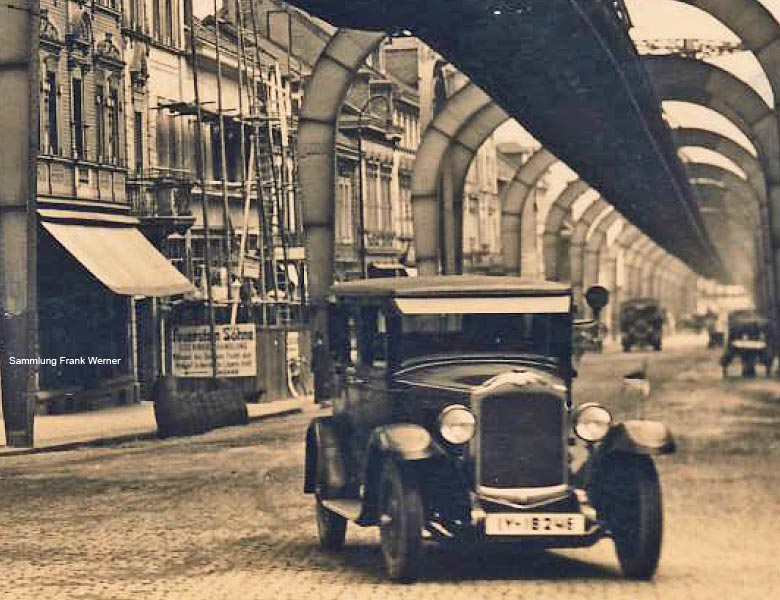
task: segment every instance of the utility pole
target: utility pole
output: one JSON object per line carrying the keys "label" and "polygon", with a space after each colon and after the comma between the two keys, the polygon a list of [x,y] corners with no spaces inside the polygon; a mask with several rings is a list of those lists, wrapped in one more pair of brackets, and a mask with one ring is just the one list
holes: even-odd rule
{"label": "utility pole", "polygon": [[198,64],[195,28],[193,10],[193,0],[185,0],[185,13],[188,17],[191,59],[191,66],[193,73],[194,100],[196,117],[194,126],[196,179],[200,185],[201,195],[202,216],[204,231],[204,273],[206,278],[207,298],[207,311],[210,336],[210,343],[212,370],[212,378],[217,379],[217,361],[215,321],[211,275],[211,263],[210,234],[208,212],[208,200],[205,188],[202,129],[202,116],[200,100],[198,77]]}
{"label": "utility pole", "polygon": [[[253,175],[252,168],[252,160],[247,161],[246,134],[246,117],[243,100],[244,88],[246,79],[250,80],[247,89],[247,95],[250,105],[250,114],[252,109],[253,97],[252,88],[254,81],[248,70],[244,34],[244,21],[241,0],[233,0],[235,5],[235,14],[238,43],[238,115],[240,126],[240,176],[243,206],[243,219],[238,262],[238,274],[239,280],[243,286],[245,276],[244,271],[247,240],[249,233],[249,220],[251,204],[250,186]],[[231,305],[231,326],[236,324],[239,300]]]}
{"label": "utility pole", "polygon": [[223,209],[224,239],[224,256],[227,275],[227,297],[229,306],[233,304],[232,283],[232,248],[230,210],[227,184],[226,141],[225,121],[223,108],[222,79],[221,45],[220,36],[220,20],[217,0],[213,1],[215,33],[215,55],[217,71],[217,104],[219,132],[220,172]]}
{"label": "utility pole", "polygon": [[39,0],[20,0],[13,4],[4,4],[0,9],[0,87],[4,110],[0,112],[0,129],[3,133],[3,142],[0,146],[0,238],[0,368],[2,372],[2,401],[7,446],[32,447],[34,443],[34,398],[36,366],[23,364],[12,364],[11,358],[35,359],[37,354],[37,219],[36,215],[37,161],[39,146]]}

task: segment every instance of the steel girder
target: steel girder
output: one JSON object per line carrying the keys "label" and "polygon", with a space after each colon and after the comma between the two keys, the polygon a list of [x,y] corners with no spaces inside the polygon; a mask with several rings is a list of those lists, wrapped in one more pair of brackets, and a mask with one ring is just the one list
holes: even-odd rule
{"label": "steel girder", "polygon": [[500,10],[479,0],[396,0],[392,3],[378,0],[293,0],[295,4],[338,25],[381,30],[409,29],[459,68],[537,138],[622,211],[627,218],[706,275],[716,277],[724,274],[703,225],[657,100],[629,36],[608,5],[600,0],[506,0]]}

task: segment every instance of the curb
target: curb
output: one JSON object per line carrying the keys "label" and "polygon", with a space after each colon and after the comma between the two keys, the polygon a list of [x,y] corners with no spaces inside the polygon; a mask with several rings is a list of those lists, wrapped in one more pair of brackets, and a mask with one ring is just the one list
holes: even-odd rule
{"label": "curb", "polygon": [[[0,448],[0,459],[19,456],[59,452],[93,447],[108,447],[141,441],[158,440],[156,429],[107,437],[84,440],[77,440],[30,448],[18,448],[6,447]],[[288,416],[303,412],[302,407],[293,407],[273,412],[249,417],[248,423],[255,423],[274,418]]]}

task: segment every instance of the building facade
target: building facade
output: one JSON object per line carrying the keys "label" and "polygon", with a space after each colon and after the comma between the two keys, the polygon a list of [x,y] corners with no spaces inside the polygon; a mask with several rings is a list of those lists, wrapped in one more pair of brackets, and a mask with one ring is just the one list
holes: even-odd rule
{"label": "building facade", "polygon": [[[135,315],[135,297],[142,293],[180,293],[190,286],[141,235],[127,195],[128,169],[127,109],[128,91],[123,43],[124,16],[121,5],[113,0],[85,2],[41,2],[40,37],[40,132],[37,187],[38,227],[38,356],[45,358],[36,373],[36,396],[40,408],[56,410],[69,406],[100,404],[106,397],[128,402],[138,399]],[[112,264],[125,253],[134,255],[124,264]],[[81,357],[94,357],[95,364],[82,364]],[[149,291],[149,284],[158,277],[158,289]],[[154,265],[163,269],[154,274]]]}
{"label": "building facade", "polygon": [[[295,148],[297,117],[315,61],[334,30],[324,23],[280,2],[228,2],[215,14],[186,14],[184,0],[101,0],[96,2],[41,0],[40,158],[38,163],[39,249],[39,347],[41,356],[90,355],[119,359],[92,369],[42,364],[37,375],[40,408],[51,410],[150,397],[153,382],[170,371],[170,330],[179,318],[180,306],[204,305],[209,273],[218,324],[235,320],[258,324],[258,356],[265,357],[253,389],[269,398],[289,393],[288,365],[305,353],[305,266],[303,258],[302,208],[298,203]],[[412,37],[386,40],[362,67],[342,107],[338,138],[335,228],[337,279],[409,274],[414,266],[411,187],[415,155],[425,126],[434,115],[437,55]],[[497,151],[491,139],[480,151],[469,173],[463,196],[465,270],[496,272],[500,265],[500,217]],[[203,312],[189,310],[189,319],[203,319]],[[191,47],[190,21],[194,24],[195,49]],[[233,302],[243,307],[234,315]]]}

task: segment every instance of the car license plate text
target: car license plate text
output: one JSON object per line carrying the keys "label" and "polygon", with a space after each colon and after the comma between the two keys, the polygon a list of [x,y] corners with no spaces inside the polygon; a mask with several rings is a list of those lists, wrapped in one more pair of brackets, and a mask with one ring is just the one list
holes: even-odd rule
{"label": "car license plate text", "polygon": [[486,515],[485,535],[512,536],[535,535],[539,536],[552,535],[576,535],[585,533],[585,518],[583,514],[569,513],[498,513]]}

